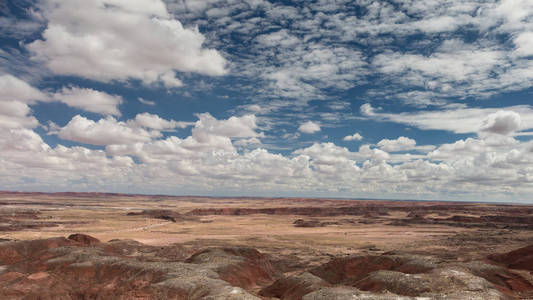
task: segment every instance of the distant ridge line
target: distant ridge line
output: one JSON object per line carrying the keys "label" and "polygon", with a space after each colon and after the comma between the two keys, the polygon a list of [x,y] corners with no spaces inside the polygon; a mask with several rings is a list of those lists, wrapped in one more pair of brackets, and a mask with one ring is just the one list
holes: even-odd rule
{"label": "distant ridge line", "polygon": [[262,196],[217,196],[195,195],[178,195],[156,194],[126,193],[98,192],[74,192],[70,191],[60,192],[36,192],[18,191],[0,190],[0,195],[7,195],[11,194],[16,195],[39,195],[62,196],[91,197],[129,197],[133,198],[138,197],[153,197],[176,198],[190,198],[192,197],[208,199],[280,199],[303,200],[309,199],[324,200],[357,201],[382,201],[405,202],[417,202],[440,203],[446,203],[467,204],[472,203],[489,204],[512,205],[531,205],[531,203],[509,202],[488,201],[466,200],[440,200],[418,199],[394,199],[372,198],[358,198],[336,197],[302,197],[290,196],[284,197],[278,196],[274,197]]}

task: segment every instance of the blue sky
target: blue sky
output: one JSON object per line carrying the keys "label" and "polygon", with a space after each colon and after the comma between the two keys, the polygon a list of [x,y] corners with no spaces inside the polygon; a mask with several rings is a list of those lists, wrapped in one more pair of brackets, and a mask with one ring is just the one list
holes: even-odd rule
{"label": "blue sky", "polygon": [[99,191],[170,194],[400,198],[530,202],[533,189],[533,107],[533,2],[526,0],[486,1],[412,1],[408,0],[370,1],[163,0],[57,0],[23,1],[0,2],[0,189],[35,191]]}

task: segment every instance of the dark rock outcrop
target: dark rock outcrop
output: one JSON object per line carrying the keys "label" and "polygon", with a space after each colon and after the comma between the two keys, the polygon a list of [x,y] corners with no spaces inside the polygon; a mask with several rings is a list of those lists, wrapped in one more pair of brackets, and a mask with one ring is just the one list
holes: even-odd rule
{"label": "dark rock outcrop", "polygon": [[284,300],[300,300],[303,296],[320,288],[330,286],[330,284],[322,279],[308,272],[305,272],[300,274],[292,276],[280,278],[271,285],[264,288],[260,291],[259,295],[269,297],[275,297]]}
{"label": "dark rock outcrop", "polygon": [[129,216],[145,216],[151,218],[160,219],[169,221],[174,222],[188,220],[195,220],[195,218],[190,216],[186,216],[181,214],[178,212],[172,210],[160,209],[152,209],[148,210],[143,210],[139,212],[130,212],[126,214]]}
{"label": "dark rock outcrop", "polygon": [[527,270],[533,273],[533,244],[525,247],[516,250],[501,254],[496,254],[489,256],[490,260],[503,264],[510,268],[514,269],[518,269]]}
{"label": "dark rock outcrop", "polygon": [[68,237],[69,240],[73,240],[78,242],[84,245],[88,246],[100,244],[101,242],[97,239],[88,235],[77,233],[79,234],[73,234]]}

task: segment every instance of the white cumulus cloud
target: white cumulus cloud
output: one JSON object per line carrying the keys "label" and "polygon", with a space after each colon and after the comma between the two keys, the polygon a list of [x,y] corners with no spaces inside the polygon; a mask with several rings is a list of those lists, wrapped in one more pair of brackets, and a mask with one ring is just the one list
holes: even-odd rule
{"label": "white cumulus cloud", "polygon": [[527,105],[521,105],[504,107],[499,109],[493,108],[476,108],[462,107],[439,110],[425,110],[412,112],[396,113],[378,113],[374,111],[373,107],[368,104],[364,104],[360,110],[369,110],[373,114],[366,114],[367,117],[380,121],[394,122],[408,125],[427,130],[443,130],[461,134],[468,133],[477,133],[481,130],[491,132],[505,134],[510,134],[516,131],[521,131],[533,129],[533,109]]}
{"label": "white cumulus cloud", "polygon": [[48,101],[48,96],[26,82],[14,76],[7,74],[0,76],[0,129],[29,128],[37,127],[39,123],[37,120],[31,113],[31,109],[29,105],[33,104],[37,101]]}
{"label": "white cumulus cloud", "polygon": [[513,111],[505,111],[501,110],[487,116],[484,120],[480,130],[484,132],[495,133],[505,135],[511,134],[520,129],[521,122],[521,118],[519,114]]}
{"label": "white cumulus cloud", "polygon": [[120,116],[121,114],[118,108],[119,105],[123,103],[122,97],[117,95],[111,95],[104,92],[86,88],[82,88],[74,86],[64,87],[51,96],[52,97],[69,106],[81,109],[83,110],[100,114]]}
{"label": "white cumulus cloud", "polygon": [[192,72],[210,75],[222,75],[226,73],[225,60],[220,53],[213,49],[203,48],[205,38],[196,28],[186,29],[180,22],[169,15],[163,2],[159,0],[138,0],[134,1],[100,0],[91,1],[79,0],[66,1],[48,0],[42,4],[43,17],[49,22],[42,36],[42,40],[37,40],[25,46],[33,53],[33,60],[42,62],[56,74],[79,76],[99,81],[108,82],[115,80],[123,81],[131,79],[136,79],[148,84],[159,82],[168,87],[175,87],[183,85],[174,72]]}
{"label": "white cumulus cloud", "polygon": [[298,129],[301,132],[310,134],[313,133],[317,132],[321,130],[320,125],[316,123],[311,121],[307,121],[299,126]]}
{"label": "white cumulus cloud", "polygon": [[146,142],[152,139],[151,138],[160,136],[159,131],[148,131],[142,128],[133,128],[126,123],[118,121],[112,117],[107,117],[96,122],[76,114],[68,124],[59,130],[58,136],[63,139],[73,141],[84,144],[99,145],[103,146],[113,144],[131,144],[137,142]]}
{"label": "white cumulus cloud", "polygon": [[343,140],[346,141],[359,141],[363,139],[363,135],[362,137],[359,133],[354,133],[353,135],[349,135],[344,137]]}
{"label": "white cumulus cloud", "polygon": [[48,99],[47,95],[43,93],[26,82],[14,76],[7,74],[3,75],[0,75],[0,101],[17,101],[27,103],[33,103],[38,100],[44,100]]}
{"label": "white cumulus cloud", "polygon": [[408,138],[403,136],[401,136],[394,140],[386,139],[381,140],[377,145],[379,148],[387,152],[394,152],[410,150],[414,149],[416,145],[416,141],[413,139]]}

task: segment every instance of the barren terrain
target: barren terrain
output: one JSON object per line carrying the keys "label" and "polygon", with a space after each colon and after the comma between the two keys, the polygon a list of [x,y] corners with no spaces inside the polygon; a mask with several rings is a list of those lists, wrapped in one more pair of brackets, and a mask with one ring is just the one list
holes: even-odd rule
{"label": "barren terrain", "polygon": [[20,193],[2,192],[0,199],[0,297],[11,299],[105,299],[112,298],[135,299],[412,299],[533,299],[533,206],[470,203],[283,198],[227,198],[154,196],[90,193]]}

